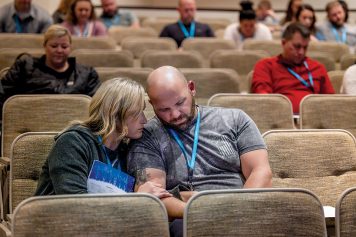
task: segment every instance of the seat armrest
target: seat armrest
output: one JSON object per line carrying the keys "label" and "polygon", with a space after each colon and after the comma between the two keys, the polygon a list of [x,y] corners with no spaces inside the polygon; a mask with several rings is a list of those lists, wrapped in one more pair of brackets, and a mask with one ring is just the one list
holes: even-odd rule
{"label": "seat armrest", "polygon": [[11,231],[11,230],[7,224],[3,222],[1,223],[0,224],[0,237],[10,237],[12,236]]}

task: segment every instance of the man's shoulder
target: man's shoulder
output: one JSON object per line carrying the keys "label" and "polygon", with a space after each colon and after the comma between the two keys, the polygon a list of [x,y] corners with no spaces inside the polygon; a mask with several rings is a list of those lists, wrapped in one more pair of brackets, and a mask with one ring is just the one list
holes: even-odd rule
{"label": "man's shoulder", "polygon": [[14,3],[7,3],[9,4],[5,4],[1,6],[0,7],[0,19],[3,19],[10,15],[12,15],[14,13],[13,4]]}
{"label": "man's shoulder", "polygon": [[35,15],[35,17],[39,18],[39,20],[43,20],[52,19],[48,11],[40,6],[36,4],[32,4],[31,6],[31,10],[33,10]]}
{"label": "man's shoulder", "polygon": [[222,118],[227,115],[229,116],[232,115],[237,115],[242,113],[243,111],[237,108],[216,107],[210,106],[200,106],[202,113],[205,116],[211,116],[217,119],[220,117]]}

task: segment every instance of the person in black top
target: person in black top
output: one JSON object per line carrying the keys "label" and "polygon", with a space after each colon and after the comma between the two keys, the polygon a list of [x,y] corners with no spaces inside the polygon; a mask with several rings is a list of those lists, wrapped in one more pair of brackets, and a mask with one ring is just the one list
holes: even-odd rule
{"label": "person in black top", "polygon": [[0,90],[0,104],[1,108],[6,99],[17,94],[83,94],[92,96],[100,85],[98,75],[94,68],[76,63],[75,58],[69,57],[71,50],[71,35],[67,29],[58,25],[51,25],[44,35],[44,41],[43,45],[46,54],[39,58],[33,57],[28,54],[23,54],[19,56],[1,81],[3,91]]}
{"label": "person in black top", "polygon": [[215,37],[214,33],[209,25],[205,24],[195,21],[196,5],[195,0],[179,0],[179,4],[177,8],[178,12],[179,12],[180,18],[178,22],[165,26],[161,33],[160,32],[160,37],[169,37],[174,39],[179,47],[181,46],[182,42],[185,38],[202,37]]}

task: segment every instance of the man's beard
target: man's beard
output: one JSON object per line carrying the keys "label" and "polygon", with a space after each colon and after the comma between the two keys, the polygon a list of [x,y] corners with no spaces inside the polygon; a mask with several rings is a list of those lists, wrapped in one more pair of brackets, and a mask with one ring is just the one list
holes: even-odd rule
{"label": "man's beard", "polygon": [[[174,129],[175,130],[182,130],[180,131],[187,129],[187,128],[195,118],[195,114],[196,108],[195,99],[192,95],[192,103],[191,110],[189,115],[185,114],[183,114],[178,118],[169,122],[164,121],[157,116],[159,118],[163,125]],[[183,125],[178,126],[174,124],[176,122],[182,120],[182,119],[186,119],[186,120]]]}
{"label": "man's beard", "polygon": [[336,28],[341,28],[344,24],[345,23],[331,22],[332,25]]}

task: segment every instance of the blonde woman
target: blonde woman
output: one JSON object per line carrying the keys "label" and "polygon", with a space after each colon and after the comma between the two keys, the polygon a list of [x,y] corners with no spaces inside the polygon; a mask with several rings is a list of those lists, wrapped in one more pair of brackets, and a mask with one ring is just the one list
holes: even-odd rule
{"label": "blonde woman", "polygon": [[5,100],[11,96],[18,94],[84,94],[93,96],[100,83],[97,73],[93,67],[80,64],[76,62],[75,58],[70,57],[72,41],[70,32],[65,28],[59,25],[52,25],[47,30],[44,35],[43,45],[45,54],[38,58],[27,54],[23,54],[19,56],[9,70],[1,80],[3,91],[0,90],[0,110]]}
{"label": "blonde woman", "polygon": [[[141,137],[143,129],[146,120],[143,110],[145,105],[144,98],[144,90],[141,85],[136,82],[129,79],[121,78],[117,78],[106,81],[102,84],[92,99],[89,110],[89,116],[88,120],[81,122],[76,122],[56,137],[54,145],[42,169],[42,170],[35,195],[67,194],[88,193],[88,177],[95,161],[99,161],[103,164],[126,173],[126,157],[128,150],[128,141],[131,139],[137,139]],[[135,191],[142,192],[148,192],[160,198],[171,196],[168,192],[159,185],[151,182],[146,182],[143,180],[137,180],[135,185],[145,184]]]}

